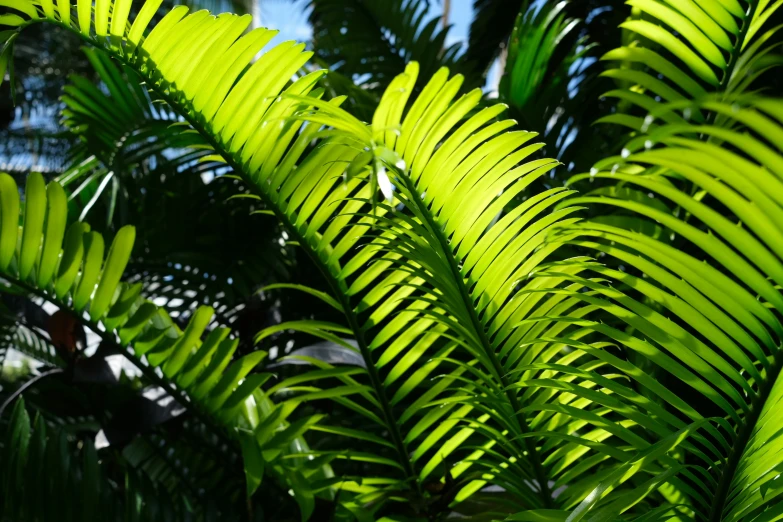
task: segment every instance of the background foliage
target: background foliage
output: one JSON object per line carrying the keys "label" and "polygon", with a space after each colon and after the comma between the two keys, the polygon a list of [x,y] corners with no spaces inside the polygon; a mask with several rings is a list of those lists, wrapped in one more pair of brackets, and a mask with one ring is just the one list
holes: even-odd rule
{"label": "background foliage", "polygon": [[[187,520],[438,520],[455,517],[479,520],[777,520],[783,517],[783,422],[780,418],[783,258],[782,107],[779,101],[781,3],[767,0],[476,1],[467,45],[450,44],[448,0],[312,0],[305,2],[313,40],[267,45],[274,32],[251,26],[250,16],[209,16],[203,11],[247,13],[258,7],[244,2],[191,2],[175,8],[166,2],[7,0],[0,2],[0,116],[2,123],[0,194],[0,359],[2,374],[0,513],[13,520]],[[493,63],[502,73],[494,94],[486,88]]]}

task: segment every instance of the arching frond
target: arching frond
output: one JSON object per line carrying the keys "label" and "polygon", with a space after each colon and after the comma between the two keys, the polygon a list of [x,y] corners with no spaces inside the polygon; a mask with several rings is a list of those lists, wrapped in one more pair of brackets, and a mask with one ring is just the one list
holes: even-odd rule
{"label": "arching frond", "polygon": [[[402,474],[391,481],[382,480],[379,500],[411,488],[415,493],[421,484],[414,478],[404,443],[376,368],[356,310],[350,302],[352,290],[346,283],[340,261],[368,230],[369,219],[350,216],[364,206],[344,198],[357,195],[366,199],[371,196],[370,187],[362,181],[365,176],[353,178],[343,188],[340,175],[358,153],[353,143],[342,138],[323,143],[303,161],[302,154],[319,129],[318,113],[306,116],[312,122],[302,126],[302,119],[292,119],[302,106],[337,107],[340,101],[320,102],[320,93],[305,97],[322,73],[316,72],[298,79],[287,88],[283,97],[277,97],[291,76],[309,58],[300,45],[283,44],[265,54],[237,80],[245,65],[272,36],[272,31],[257,29],[239,38],[249,20],[230,16],[213,18],[199,12],[183,18],[184,8],[176,8],[142,41],[141,35],[156,6],[148,3],[119,47],[115,42],[92,37],[92,22],[83,18],[79,28],[96,45],[103,46],[147,77],[155,92],[180,111],[244,179],[253,185],[264,200],[288,228],[293,240],[306,249],[321,268],[337,299],[337,305],[345,315],[350,328],[324,323],[308,327],[309,332],[332,340],[336,334],[352,333],[367,364],[369,386],[359,384],[347,373],[326,369],[327,375],[338,375],[347,384],[343,387],[321,391],[312,387],[285,388],[297,394],[291,399],[296,404],[313,399],[331,397],[361,413],[382,430],[389,432],[396,458],[392,460],[358,453],[344,456],[401,469]],[[184,69],[171,59],[190,47],[190,38],[206,38],[221,26],[226,34]],[[255,430],[255,440],[279,443],[282,438],[269,429],[291,414],[291,408],[270,416],[274,421],[260,423]],[[353,402],[347,396],[357,394],[368,401],[374,412]],[[378,304],[383,294],[366,297],[364,306]],[[105,28],[99,11],[96,15],[96,31],[102,35]],[[205,68],[215,69],[209,78],[191,73]],[[187,30],[193,24],[205,24],[201,31]],[[291,426],[295,431],[309,424],[304,422]],[[360,126],[355,129],[359,137],[367,132]],[[241,120],[232,116],[238,112],[246,116]],[[75,29],[71,19],[66,18],[68,27]],[[339,213],[346,214],[339,219],[329,219]],[[349,481],[341,489],[352,490]],[[359,265],[369,261],[358,256]],[[352,488],[362,490],[366,486],[357,484]],[[319,377],[317,373],[299,382]],[[256,82],[263,72],[265,81]],[[125,34],[114,25],[115,33]],[[356,218],[355,226],[346,226]]]}
{"label": "arching frond", "polygon": [[[591,124],[606,110],[605,103],[594,100],[605,86],[598,76],[600,71],[597,59],[597,44],[587,22],[572,15],[570,11],[579,11],[581,6],[573,2],[557,2],[533,6],[519,13],[506,53],[505,70],[498,89],[499,96],[511,106],[513,116],[524,128],[541,129],[546,146],[545,153],[554,156],[570,168],[575,167],[575,161],[583,162],[602,158],[603,148],[595,145],[601,141],[583,128],[585,124]],[[587,10],[587,16],[595,16]]]}
{"label": "arching frond", "polygon": [[[368,247],[381,251],[383,264],[394,268],[386,282],[400,288],[396,295],[415,301],[404,309],[405,321],[394,318],[379,336],[397,338],[386,350],[402,351],[410,336],[427,330],[453,342],[433,360],[451,372],[442,378],[442,385],[425,394],[430,404],[443,406],[426,414],[411,431],[417,435],[438,421],[441,427],[419,441],[411,437],[414,461],[421,464],[420,478],[426,479],[445,462],[453,462],[468,439],[473,453],[451,469],[447,476],[461,483],[454,494],[458,503],[491,481],[511,491],[515,509],[555,506],[534,429],[523,409],[525,402],[514,380],[520,364],[560,359],[560,352],[518,349],[519,343],[541,332],[519,326],[535,311],[552,309],[558,302],[544,300],[538,280],[526,285],[528,275],[557,252],[561,242],[548,240],[555,228],[576,221],[573,207],[548,215],[547,211],[571,194],[560,187],[532,197],[500,218],[497,214],[536,179],[550,171],[557,163],[549,158],[525,162],[541,145],[528,143],[536,134],[525,132],[502,132],[514,124],[510,120],[491,123],[504,107],[489,107],[462,121],[482,97],[477,89],[452,102],[463,80],[459,76],[449,79],[447,71],[441,70],[409,104],[408,96],[419,71],[413,64],[393,82],[377,110],[371,127],[363,135],[352,132],[361,123],[335,110],[325,122],[344,132],[337,136],[358,140],[365,150],[349,165],[348,176],[366,174],[374,178],[388,199],[375,205],[375,220],[378,230]],[[373,266],[369,272],[380,277],[382,267]],[[437,453],[428,457],[430,450],[441,446]],[[393,302],[386,301],[383,309],[390,309]],[[479,457],[486,462],[472,466]]]}
{"label": "arching frond", "polygon": [[137,227],[138,240],[129,270],[135,282],[142,282],[145,296],[165,306],[176,318],[186,318],[198,304],[210,304],[216,311],[218,320],[226,326],[234,321],[239,310],[260,286],[284,275],[291,256],[279,245],[280,231],[271,217],[260,215],[261,202],[248,194],[245,185],[233,177],[222,177],[231,172],[225,163],[186,122],[163,103],[153,103],[153,96],[128,66],[118,67],[105,52],[88,48],[85,52],[98,73],[103,86],[95,85],[83,77],[74,76],[65,88],[63,117],[65,125],[82,143],[69,169],[57,178],[69,192],[71,212],[100,230],[110,231],[130,222]]}
{"label": "arching frond", "polygon": [[[775,520],[779,498],[775,482],[780,464],[778,416],[770,415],[779,401],[781,326],[781,279],[779,171],[780,151],[777,143],[783,132],[780,101],[752,98],[745,103],[704,102],[698,107],[726,119],[724,124],[673,124],[660,126],[628,143],[625,155],[597,164],[593,172],[573,178],[574,184],[593,177],[618,184],[576,198],[576,202],[608,209],[603,215],[571,227],[570,232],[579,233],[570,243],[593,252],[608,263],[583,265],[567,279],[573,286],[561,291],[580,302],[581,312],[569,314],[575,327],[570,334],[545,340],[569,347],[609,366],[607,371],[623,377],[613,384],[608,373],[552,366],[553,379],[528,382],[585,399],[581,411],[625,417],[636,432],[653,441],[707,417],[718,417],[715,429],[701,428],[660,471],[650,468],[644,478],[634,479],[635,492],[619,489],[611,494],[600,480],[600,460],[581,468],[594,492],[591,502],[583,501],[574,513],[641,514],[652,507],[688,513],[700,520]],[[619,357],[601,339],[606,337],[635,356]],[[610,395],[587,393],[593,385],[612,391]],[[613,436],[626,437],[632,432],[619,429]],[[587,436],[579,434],[579,444],[587,444]]]}
{"label": "arching frond", "polygon": [[781,63],[777,51],[779,27],[772,23],[779,4],[773,2],[737,0],[699,2],[690,0],[679,2],[656,0],[629,0],[629,4],[637,14],[619,26],[629,33],[629,44],[609,52],[602,59],[612,61],[613,66],[603,74],[617,81],[619,87],[608,92],[604,96],[619,99],[621,110],[616,114],[604,116],[600,121],[619,124],[643,132],[659,121],[663,123],[679,123],[692,118],[696,123],[713,122],[715,116],[684,106],[673,113],[667,103],[700,99],[717,92],[726,99],[749,92],[759,77]]}
{"label": "arching frond", "polygon": [[[61,99],[65,105],[62,111],[63,124],[81,141],[81,146],[72,153],[72,165],[56,179],[70,191],[70,198],[77,204],[75,210],[83,221],[97,205],[105,213],[108,226],[115,220],[115,213],[122,211],[127,221],[130,193],[138,193],[142,179],[152,177],[174,177],[186,170],[188,177],[193,178],[202,174],[214,176],[215,171],[227,170],[223,163],[210,157],[213,153],[202,139],[164,105],[154,104],[147,89],[140,84],[138,76],[126,66],[124,70],[117,67],[103,51],[87,48],[84,51],[105,87],[106,93],[86,78],[72,75]],[[144,187],[147,192],[153,187]],[[100,198],[103,204],[96,205]]]}
{"label": "arching frond", "polygon": [[[551,160],[523,161],[541,146],[526,144],[536,135],[526,132],[504,133],[514,122],[492,122],[504,107],[490,107],[463,121],[477,106],[482,94],[478,89],[456,99],[464,78],[439,70],[416,98],[412,97],[419,70],[415,63],[391,83],[369,127],[339,109],[339,100],[322,102],[317,91],[308,96],[320,73],[299,77],[277,98],[289,78],[308,59],[299,46],[284,44],[267,52],[240,76],[245,64],[272,35],[261,28],[232,43],[239,33],[216,40],[218,28],[246,21],[197,13],[187,16],[177,7],[142,41],[146,11],[142,11],[125,40],[93,38],[89,20],[82,20],[81,32],[154,82],[154,90],[193,125],[262,198],[321,269],[333,295],[324,300],[343,313],[347,326],[324,322],[284,323],[259,333],[259,341],[283,329],[297,329],[353,349],[342,337],[352,336],[367,368],[335,368],[311,360],[319,368],[272,387],[269,392],[287,393],[295,401],[330,397],[367,420],[367,430],[339,426],[318,428],[368,442],[368,451],[322,454],[367,462],[379,470],[376,480],[341,480],[338,487],[358,495],[345,506],[354,511],[392,499],[406,499],[416,512],[428,513],[431,501],[424,487],[442,464],[464,460],[460,447],[469,439],[483,440],[477,455],[498,454],[487,473],[472,468],[471,457],[447,474],[461,482],[449,495],[463,500],[491,479],[514,491],[515,507],[550,507],[554,503],[538,452],[540,448],[521,409],[523,401],[506,376],[528,357],[536,361],[541,353],[524,354],[514,347],[529,332],[516,326],[543,300],[540,293],[517,292],[517,284],[559,248],[547,236],[576,209],[544,214],[570,193],[558,188],[527,200],[504,219],[495,220],[502,207],[556,164]],[[196,76],[193,71],[229,67],[220,53],[236,48],[236,63],[225,76]],[[187,63],[176,60],[195,41],[216,43]],[[404,205],[402,210],[376,201],[378,186],[385,197]],[[474,212],[462,216],[459,205],[478,197]],[[342,385],[328,388],[312,385],[323,379],[337,379]],[[465,387],[462,380],[469,375],[481,375],[479,385]],[[313,138],[326,137],[306,156],[302,155]],[[269,429],[260,423],[255,438],[264,441]],[[486,435],[503,434],[500,450]],[[449,407],[437,409],[423,408],[441,402]],[[104,30],[98,11],[95,31]],[[452,170],[458,174],[447,178],[437,173]],[[322,123],[334,129],[319,133]],[[449,496],[432,500],[449,504]],[[433,383],[429,376],[445,375]]]}

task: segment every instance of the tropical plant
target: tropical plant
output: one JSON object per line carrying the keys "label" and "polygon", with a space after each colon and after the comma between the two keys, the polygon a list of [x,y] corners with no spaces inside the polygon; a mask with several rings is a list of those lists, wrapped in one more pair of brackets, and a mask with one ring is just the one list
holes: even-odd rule
{"label": "tropical plant", "polygon": [[[433,520],[456,516],[480,520],[546,521],[695,519],[767,522],[783,518],[783,422],[779,415],[783,296],[781,168],[783,105],[763,92],[780,61],[779,2],[731,0],[630,0],[630,15],[616,33],[619,47],[602,56],[613,64],[598,77],[596,28],[607,21],[600,6],[535,5],[519,7],[500,95],[544,136],[519,129],[474,86],[485,71],[469,58],[493,53],[493,44],[461,55],[443,47],[446,33],[426,24],[427,2],[312,2],[315,55],[342,73],[320,87],[325,71],[311,69],[305,45],[286,41],[259,54],[275,34],[264,27],[248,31],[249,17],[173,8],[148,32],[161,0],[148,0],[130,22],[131,1],[6,0],[1,64],[10,63],[15,40],[28,28],[44,22],[81,37],[106,91],[78,78],[66,91],[64,121],[83,144],[69,179],[110,180],[137,207],[135,189],[174,179],[168,190],[190,191],[201,158],[216,179],[238,181],[229,195],[274,218],[285,231],[282,244],[307,254],[321,281],[250,275],[241,302],[260,284],[265,297],[302,292],[322,306],[257,329],[253,347],[230,363],[239,341],[207,305],[176,317],[142,295],[143,284],[120,282],[132,257],[140,263],[167,250],[148,242],[143,252],[133,250],[134,229],[111,212],[118,198],[95,191],[77,213],[84,220],[98,200],[108,199],[101,223],[114,239],[104,262],[104,237],[79,220],[66,229],[68,206],[62,184],[29,174],[22,204],[13,177],[0,175],[0,272],[14,298],[4,318],[3,343],[49,354],[45,367],[10,394],[8,404],[23,392],[40,416],[32,429],[22,401],[15,404],[3,451],[3,465],[21,478],[26,463],[71,454],[68,438],[44,425],[57,411],[28,391],[57,381],[63,389],[85,382],[130,394],[150,385],[188,412],[186,431],[230,457],[241,455],[245,486],[212,503],[202,474],[227,472],[213,455],[199,471],[159,456],[145,465],[127,455],[119,460],[126,478],[129,498],[181,494],[170,509],[201,520],[213,517]],[[169,430],[148,431],[182,414],[153,400],[145,434],[119,429],[100,407],[88,420],[135,455],[160,443],[170,455],[187,454]],[[78,447],[87,461],[73,480],[58,466],[64,491],[79,491],[97,473],[89,444]],[[138,379],[106,377],[107,355],[122,354],[142,372]],[[586,131],[591,96],[609,81],[617,83],[598,104],[602,133]],[[46,519],[16,497],[2,507],[13,516]],[[80,323],[99,338],[100,346],[90,357],[76,337]],[[350,111],[377,100],[368,123]],[[201,286],[191,288],[195,302],[217,298]],[[3,498],[12,498],[19,482],[4,480]],[[569,161],[566,176],[544,152]],[[336,93],[352,78],[351,103]],[[385,60],[361,61],[366,48]],[[121,219],[143,220],[146,207]],[[171,275],[149,266],[147,273],[166,278]],[[27,331],[36,343],[14,341]],[[359,49],[344,40],[361,34]],[[45,304],[60,310],[46,319]],[[256,371],[269,352],[273,363]],[[193,499],[213,508],[191,508]]]}
{"label": "tropical plant", "polygon": [[[79,450],[69,447],[70,442],[66,434],[50,427],[39,414],[32,422],[26,411],[24,400],[20,399],[15,405],[6,428],[3,455],[5,469],[3,486],[4,498],[4,514],[18,520],[50,520],[62,517],[64,513],[73,520],[86,520],[100,517],[145,520],[167,517],[188,520],[190,514],[181,497],[173,498],[161,491],[155,491],[155,485],[142,476],[130,474],[126,477],[124,494],[118,496],[103,473],[95,447],[88,440]],[[47,498],[48,502],[40,502],[41,494]],[[37,484],[31,489],[28,484]]]}
{"label": "tropical plant", "polygon": [[[182,407],[188,406],[223,444],[232,436],[245,456],[248,492],[252,493],[258,486],[265,461],[278,461],[282,467],[273,473],[289,474],[287,463],[278,459],[292,447],[306,448],[294,429],[275,432],[276,428],[288,426],[277,412],[279,408],[289,414],[308,396],[296,398],[286,406],[276,405],[256,390],[272,375],[265,372],[247,375],[267,354],[261,350],[231,361],[240,339],[229,337],[230,329],[220,327],[212,329],[202,343],[200,339],[213,317],[215,311],[206,305],[197,309],[183,331],[177,327],[164,309],[141,297],[141,284],[119,283],[135,240],[135,228],[128,226],[119,230],[104,259],[105,244],[102,236],[80,221],[65,229],[67,207],[65,193],[58,183],[52,182],[46,187],[40,174],[30,175],[26,186],[19,253],[15,255],[19,202],[18,190],[12,178],[4,173],[0,178],[2,185],[2,220],[6,224],[0,245],[4,278],[11,288],[22,289],[58,307],[62,315],[49,317],[49,341],[68,364],[62,369],[73,382],[103,383],[117,381],[108,369],[106,358],[112,354],[124,355],[153,383]],[[80,321],[102,340],[100,348],[90,356],[68,341]],[[165,417],[150,421],[154,425],[173,415],[169,410],[152,414]],[[11,487],[18,487],[15,482],[7,484],[4,497],[13,498]],[[328,468],[315,467],[314,474],[330,474]],[[30,429],[19,422],[11,424],[26,433]],[[302,470],[295,470],[296,480],[305,481]],[[57,320],[65,325],[51,326]]]}

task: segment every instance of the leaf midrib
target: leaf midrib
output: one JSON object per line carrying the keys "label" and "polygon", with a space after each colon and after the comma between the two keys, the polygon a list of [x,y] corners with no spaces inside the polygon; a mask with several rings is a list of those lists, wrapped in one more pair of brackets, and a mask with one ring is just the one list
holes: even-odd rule
{"label": "leaf midrib", "polygon": [[[742,52],[746,37],[756,12],[758,4],[758,0],[749,0],[750,7],[737,36],[736,44],[732,50],[723,76],[720,81],[715,93],[719,94],[724,94],[732,76],[738,60]],[[707,116],[706,125],[712,125],[717,117],[717,113],[713,111]],[[709,137],[706,141],[711,141],[713,137]],[[701,137],[703,140],[704,136],[702,133]]]}
{"label": "leaf midrib", "polygon": [[775,383],[781,376],[781,370],[783,366],[783,357],[775,357],[775,360],[768,373],[766,378],[761,385],[758,393],[751,402],[750,413],[744,420],[730,451],[728,459],[722,471],[708,517],[709,522],[721,522],[723,511],[730,492],[729,489],[746,448],[754,431],[756,424]]}
{"label": "leaf midrib", "polygon": [[[522,410],[522,406],[509,381],[505,370],[502,366],[481,322],[480,322],[457,261],[446,238],[436,220],[424,202],[425,201],[408,175],[395,167],[395,170],[414,196],[413,200],[438,240],[440,248],[448,261],[451,273],[457,283],[462,301],[469,313],[472,325],[479,337],[482,347],[492,364],[492,369],[503,386],[504,393],[514,412],[514,416],[521,431],[525,434],[532,433]],[[545,473],[534,440],[529,437],[525,437],[524,442],[527,453],[527,459],[533,467],[536,478],[539,484],[543,507],[548,508],[554,508],[553,498],[548,483],[548,478]]]}

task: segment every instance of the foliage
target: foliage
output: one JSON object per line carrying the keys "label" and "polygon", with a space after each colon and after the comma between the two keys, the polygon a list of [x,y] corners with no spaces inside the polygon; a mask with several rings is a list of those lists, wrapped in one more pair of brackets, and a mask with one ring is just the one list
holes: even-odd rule
{"label": "foliage", "polygon": [[[76,388],[85,375],[95,382],[107,353],[122,353],[140,369],[144,385],[154,385],[189,414],[188,434],[206,430],[222,451],[241,456],[246,485],[215,510],[224,516],[377,520],[501,519],[525,521],[636,520],[774,521],[783,517],[780,356],[783,272],[782,103],[761,94],[780,61],[779,4],[764,0],[632,0],[602,70],[596,57],[610,37],[596,34],[621,7],[539,2],[514,8],[517,25],[459,56],[423,2],[311,2],[314,50],[288,41],[263,51],[275,33],[265,28],[248,29],[249,17],[173,8],[147,31],[161,0],[148,0],[133,18],[129,0],[67,2],[7,0],[2,64],[8,63],[19,33],[44,21],[77,35],[93,49],[87,53],[105,87],[75,77],[64,95],[66,125],[82,141],[76,166],[61,181],[108,179],[118,188],[72,204],[84,219],[100,199],[107,211],[100,221],[114,241],[104,262],[104,238],[81,220],[66,228],[68,206],[62,185],[31,173],[22,203],[13,177],[0,175],[0,269],[10,291],[52,304],[100,338],[102,347],[90,356],[51,328],[40,343],[64,375],[31,377],[17,394],[45,381]],[[184,252],[188,236],[167,250],[164,231],[144,222],[151,210],[135,193],[159,185],[222,209],[216,198],[237,198],[239,213],[263,212],[285,230],[283,249],[250,273],[233,303],[245,304],[260,284],[264,298],[300,293],[318,303],[309,314],[290,314],[256,329],[252,347],[231,361],[240,341],[208,305],[174,316],[142,295],[142,284],[120,282],[129,262],[148,263],[143,281],[187,287],[147,260]],[[219,490],[176,463],[134,458],[159,443],[185,458],[192,450],[160,426],[178,415],[153,399],[148,433],[126,432],[125,476],[141,476],[152,484],[141,496],[155,498],[194,485]],[[501,115],[507,106],[488,102],[477,85],[497,44],[510,36],[501,96],[525,125],[542,131],[543,144]],[[7,468],[22,474],[30,423],[20,400],[6,431]],[[266,267],[286,257],[289,246],[309,257],[281,264],[311,267],[321,278],[270,277]],[[33,427],[37,451],[70,456],[69,437],[50,436],[40,420]],[[6,315],[4,343],[32,324],[32,308]],[[218,253],[196,261],[234,288]],[[475,33],[506,6],[477,2],[489,8],[476,18]],[[340,73],[327,80],[308,64],[313,56]],[[196,286],[192,302],[220,300],[214,290]],[[136,220],[147,237],[143,254],[132,248]],[[197,451],[201,475],[220,467]],[[41,419],[55,410],[29,393]],[[128,211],[118,219],[113,209],[121,190]],[[94,419],[108,435],[117,425],[99,415]],[[131,378],[109,388],[136,393]],[[203,171],[216,175],[211,183],[197,184]],[[238,181],[216,196],[217,182]],[[566,175],[554,173],[559,160],[568,162]],[[275,362],[258,369],[269,350]],[[79,477],[66,486],[83,492]],[[612,82],[600,103],[593,97]]]}
{"label": "foliage", "polygon": [[401,72],[409,61],[418,61],[424,77],[428,78],[442,66],[452,67],[456,62],[456,56],[460,49],[458,44],[446,45],[447,29],[439,28],[440,18],[429,13],[430,0],[393,0],[382,2],[367,0],[311,0],[309,4],[309,16],[313,31],[313,43],[316,56],[327,66],[348,77],[353,78],[367,90],[382,93],[397,74]]}
{"label": "foliage", "polygon": [[[237,319],[238,307],[252,296],[260,282],[287,277],[290,263],[284,247],[279,246],[280,230],[263,214],[256,198],[251,198],[239,180],[220,175],[230,172],[223,161],[211,153],[204,140],[183,127],[183,122],[163,103],[156,103],[132,70],[118,68],[105,53],[87,49],[87,53],[104,83],[112,86],[107,94],[83,77],[73,77],[65,88],[63,116],[65,124],[83,144],[72,153],[71,166],[56,179],[67,189],[71,186],[70,214],[89,221],[99,230],[107,231],[126,224],[135,224],[140,232],[132,266],[133,280],[143,282],[146,296],[164,303],[173,313],[186,318],[198,304],[210,304],[215,309],[222,324],[227,325]],[[115,103],[121,103],[123,113],[113,115]],[[156,227],[154,221],[166,221],[166,230]]]}
{"label": "foliage", "polygon": [[[0,177],[1,219],[6,225],[0,232],[0,271],[11,286],[28,290],[76,316],[101,339],[104,349],[126,355],[154,382],[181,404],[187,404],[222,437],[233,436],[245,456],[249,493],[258,487],[259,474],[268,460],[276,460],[281,468],[272,474],[289,474],[287,463],[276,459],[296,442],[296,430],[263,437],[262,433],[279,427],[286,415],[274,414],[279,409],[289,415],[306,397],[280,405],[274,404],[258,389],[272,374],[261,372],[245,378],[267,354],[261,350],[230,362],[240,340],[229,337],[229,328],[213,328],[202,343],[200,339],[213,318],[214,310],[206,305],[197,309],[184,330],[175,325],[166,310],[141,297],[141,283],[130,285],[120,281],[133,247],[135,229],[127,225],[118,231],[106,254],[103,237],[81,221],[74,223],[66,230],[66,196],[60,184],[52,182],[46,187],[40,173],[28,176],[22,213],[21,243],[16,255],[17,223],[20,205],[18,189],[10,176],[3,173]],[[86,359],[50,328],[51,341],[63,357],[72,360],[69,369],[75,379],[102,380],[101,359],[106,356],[99,351]],[[291,470],[300,482],[305,480],[301,471]],[[329,473],[327,469],[315,468],[313,474]],[[250,436],[257,428],[259,437]]]}

